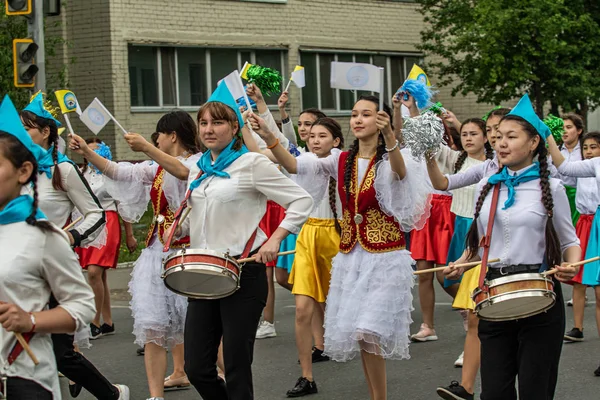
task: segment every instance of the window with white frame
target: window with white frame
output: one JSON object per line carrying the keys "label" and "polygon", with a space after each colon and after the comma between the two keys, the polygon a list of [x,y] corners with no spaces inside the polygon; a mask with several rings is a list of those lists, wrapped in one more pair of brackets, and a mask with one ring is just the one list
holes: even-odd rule
{"label": "window with white frame", "polygon": [[417,55],[408,55],[384,53],[379,54],[373,53],[345,51],[301,51],[300,56],[302,65],[305,69],[306,86],[302,89],[302,108],[316,107],[324,111],[335,112],[349,112],[359,97],[365,94],[379,94],[369,92],[334,89],[330,88],[330,66],[332,61],[345,62],[367,63],[385,68],[384,97],[388,103],[392,94],[402,85],[412,65],[421,63],[422,58]]}
{"label": "window with white frame", "polygon": [[[236,69],[240,70],[246,61],[247,62],[278,70],[283,76],[287,76],[287,52],[286,50],[184,47],[176,47],[128,45],[131,107],[135,110],[181,107],[198,107],[204,103],[216,87],[217,82]],[[267,104],[276,105],[278,95],[266,97]]]}

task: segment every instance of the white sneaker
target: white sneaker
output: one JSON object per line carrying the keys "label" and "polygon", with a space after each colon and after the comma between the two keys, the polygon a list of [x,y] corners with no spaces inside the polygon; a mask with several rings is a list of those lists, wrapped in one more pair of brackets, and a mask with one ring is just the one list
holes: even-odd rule
{"label": "white sneaker", "polygon": [[435,330],[430,328],[427,324],[423,323],[422,322],[419,332],[411,336],[411,340],[414,342],[419,342],[434,341],[438,340]]}
{"label": "white sneaker", "polygon": [[276,337],[277,335],[274,325],[275,324],[263,320],[259,325],[259,326],[256,333],[256,339],[260,339]]}
{"label": "white sneaker", "polygon": [[567,301],[567,306],[568,306],[572,307],[573,305],[573,299],[571,299]]}
{"label": "white sneaker", "polygon": [[454,363],[454,366],[459,368],[463,366],[464,356],[464,351],[463,351]]}
{"label": "white sneaker", "polygon": [[119,395],[118,400],[129,400],[130,398],[130,391],[128,387],[128,386],[120,384],[114,384],[114,385],[119,391]]}

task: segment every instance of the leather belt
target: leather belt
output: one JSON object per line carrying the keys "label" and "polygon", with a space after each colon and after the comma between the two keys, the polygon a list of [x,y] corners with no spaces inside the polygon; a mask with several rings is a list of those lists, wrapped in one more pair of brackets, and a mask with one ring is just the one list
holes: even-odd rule
{"label": "leather belt", "polygon": [[487,279],[495,279],[500,277],[522,273],[538,273],[541,268],[541,264],[519,264],[517,265],[511,265],[505,266],[498,268],[489,268],[488,273]]}

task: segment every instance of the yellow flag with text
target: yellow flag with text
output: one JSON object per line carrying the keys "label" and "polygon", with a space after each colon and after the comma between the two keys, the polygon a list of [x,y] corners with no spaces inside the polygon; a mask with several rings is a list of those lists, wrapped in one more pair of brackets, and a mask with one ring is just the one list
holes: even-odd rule
{"label": "yellow flag with text", "polygon": [[55,93],[58,102],[62,113],[64,114],[72,112],[76,112],[80,115],[83,114],[76,97],[72,91],[66,90],[56,90]]}
{"label": "yellow flag with text", "polygon": [[429,79],[426,74],[420,67],[415,64],[413,64],[413,66],[407,78],[407,80],[419,80],[426,84],[427,86],[431,86],[430,80]]}

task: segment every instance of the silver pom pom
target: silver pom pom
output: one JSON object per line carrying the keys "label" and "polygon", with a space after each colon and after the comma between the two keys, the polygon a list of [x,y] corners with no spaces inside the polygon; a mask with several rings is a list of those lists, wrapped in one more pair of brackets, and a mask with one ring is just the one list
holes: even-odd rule
{"label": "silver pom pom", "polygon": [[432,112],[428,111],[421,115],[404,121],[404,126],[402,130],[405,145],[409,148],[413,157],[417,160],[423,160],[426,154],[430,157],[434,157],[439,151],[440,145],[446,144],[443,138],[444,130],[444,126],[441,119]]}

